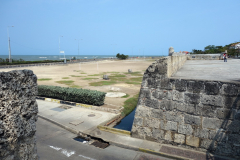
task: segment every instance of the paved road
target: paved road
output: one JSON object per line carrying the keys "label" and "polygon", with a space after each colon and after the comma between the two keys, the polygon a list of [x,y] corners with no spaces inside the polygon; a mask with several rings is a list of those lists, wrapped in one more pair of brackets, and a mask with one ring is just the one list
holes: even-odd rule
{"label": "paved road", "polygon": [[76,136],[76,135],[69,132],[45,120],[38,118],[37,125],[37,147],[39,158],[41,160],[67,160],[65,159],[73,160],[169,160],[165,158],[140,152],[130,150],[121,148],[111,145],[105,149],[101,149],[88,144],[84,144],[80,142],[73,140]]}

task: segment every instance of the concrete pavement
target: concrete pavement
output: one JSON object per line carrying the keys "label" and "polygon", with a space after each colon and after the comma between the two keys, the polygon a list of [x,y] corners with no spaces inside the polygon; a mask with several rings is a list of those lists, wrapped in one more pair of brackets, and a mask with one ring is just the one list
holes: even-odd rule
{"label": "concrete pavement", "polygon": [[[120,134],[116,134],[104,131],[98,129],[97,126],[106,123],[119,116],[118,114],[110,113],[99,111],[82,108],[74,106],[70,106],[57,103],[44,101],[40,100],[37,100],[39,109],[39,117],[54,123],[76,134],[80,135],[84,134],[103,139],[103,140],[108,142],[113,145],[124,148],[137,151],[145,152],[173,159],[187,159],[204,160],[208,159],[221,160],[225,160],[230,159],[225,157],[221,157],[198,151],[195,151],[190,149],[186,149],[175,146],[170,145],[162,144],[141,139],[133,138],[130,136]],[[68,109],[62,109],[64,108],[70,108]]]}
{"label": "concrete pavement", "polygon": [[225,81],[234,82],[239,82],[240,84],[240,74],[239,70],[240,66],[240,59],[228,59],[227,63],[222,61],[224,60],[187,60],[185,64],[173,75],[172,74],[172,78],[190,79],[209,80]]}

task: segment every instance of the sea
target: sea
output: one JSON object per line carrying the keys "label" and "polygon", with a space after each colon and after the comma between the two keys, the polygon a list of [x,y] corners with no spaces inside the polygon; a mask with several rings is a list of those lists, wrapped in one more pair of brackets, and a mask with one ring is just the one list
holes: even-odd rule
{"label": "sea", "polygon": [[[58,60],[64,58],[64,56],[62,55],[11,55],[11,58],[15,60],[24,59],[22,60],[29,61],[33,61],[50,60]],[[65,55],[65,58],[68,59],[73,59],[71,58],[76,57],[76,59],[107,59],[112,59],[116,58],[116,55],[79,55],[81,56],[75,55]],[[143,58],[160,57],[165,56],[163,55],[153,55],[143,56],[131,55],[128,57],[133,58]],[[9,56],[7,55],[0,55],[0,58],[5,59],[9,58]]]}

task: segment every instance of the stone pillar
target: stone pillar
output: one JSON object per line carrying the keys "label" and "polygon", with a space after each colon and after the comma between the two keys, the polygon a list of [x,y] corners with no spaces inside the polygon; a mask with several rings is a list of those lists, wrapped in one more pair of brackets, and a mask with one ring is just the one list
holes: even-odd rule
{"label": "stone pillar", "polygon": [[169,55],[167,56],[172,56],[174,52],[174,48],[172,47],[170,47],[169,50]]}
{"label": "stone pillar", "polygon": [[8,72],[0,72],[0,121],[0,160],[34,160],[38,159],[36,145],[36,123],[37,119],[38,107],[36,100],[37,90],[37,78],[31,70],[16,70]]}

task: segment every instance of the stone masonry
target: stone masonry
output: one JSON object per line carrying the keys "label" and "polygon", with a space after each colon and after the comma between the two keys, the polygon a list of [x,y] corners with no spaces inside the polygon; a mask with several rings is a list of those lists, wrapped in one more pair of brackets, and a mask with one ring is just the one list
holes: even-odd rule
{"label": "stone masonry", "polygon": [[36,145],[36,138],[35,134],[36,130],[36,125],[38,109],[37,103],[35,97],[37,94],[37,78],[31,70],[16,70],[8,72],[0,72],[0,135],[0,160],[34,160],[38,159]]}
{"label": "stone masonry", "polygon": [[144,139],[161,143],[166,143],[187,148],[192,148],[201,151],[207,151],[219,155],[238,158],[240,157],[240,83],[235,83],[216,81],[193,80],[179,79],[174,79],[170,77],[174,72],[183,65],[186,59],[184,56],[180,57],[168,56],[170,57],[163,57],[148,67],[144,74],[136,112],[132,129],[132,136],[138,138]]}

